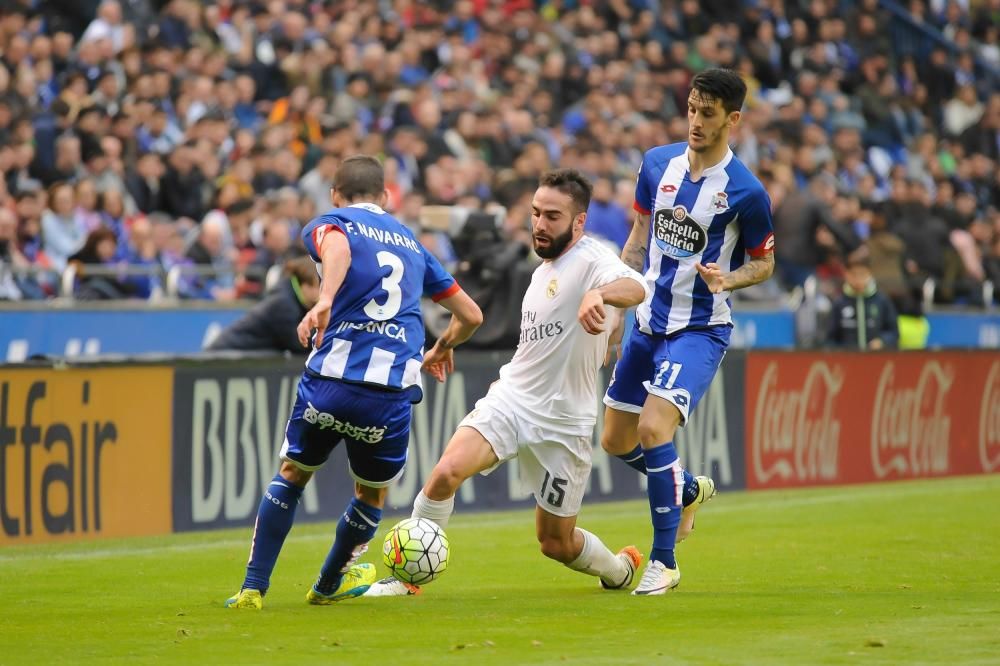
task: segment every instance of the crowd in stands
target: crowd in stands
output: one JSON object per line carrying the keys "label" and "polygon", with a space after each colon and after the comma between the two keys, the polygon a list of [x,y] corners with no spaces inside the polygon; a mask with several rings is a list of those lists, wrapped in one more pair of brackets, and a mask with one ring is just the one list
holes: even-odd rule
{"label": "crowd in stands", "polygon": [[[0,293],[0,299],[41,299],[59,294],[61,271],[75,265],[77,298],[145,298],[164,289],[164,275],[179,266],[173,290],[182,298],[224,299],[261,297],[268,269],[301,253],[300,227],[327,208],[331,179],[341,158],[360,152],[384,159],[391,212],[418,229],[423,206],[432,204],[498,212],[504,243],[530,248],[530,196],[542,171],[558,165],[579,167],[597,183],[587,226],[619,246],[628,235],[636,169],[646,148],[686,139],[686,95],[692,74],[709,65],[739,70],[751,88],[733,150],[762,179],[773,200],[779,271],[771,289],[790,289],[814,276],[837,282],[850,255],[867,254],[881,286],[904,305],[931,277],[937,301],[981,305],[986,281],[1000,281],[1000,0],[913,0],[902,5],[874,0],[326,0],[0,0]],[[446,233],[427,231],[422,240],[452,266],[463,258]]]}

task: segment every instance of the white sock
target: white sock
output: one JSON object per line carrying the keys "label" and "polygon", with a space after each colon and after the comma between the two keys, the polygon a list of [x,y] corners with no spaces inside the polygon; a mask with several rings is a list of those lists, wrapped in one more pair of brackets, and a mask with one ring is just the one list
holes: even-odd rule
{"label": "white sock", "polygon": [[449,499],[439,501],[428,498],[422,489],[416,498],[415,498],[411,517],[417,517],[430,520],[437,524],[441,529],[446,529],[449,520],[454,507],[454,496],[447,498]]}
{"label": "white sock", "polygon": [[583,535],[584,541],[582,551],[576,559],[565,565],[571,569],[602,578],[610,585],[616,585],[624,581],[628,573],[627,565],[616,555],[610,551],[596,535],[580,528],[575,529]]}

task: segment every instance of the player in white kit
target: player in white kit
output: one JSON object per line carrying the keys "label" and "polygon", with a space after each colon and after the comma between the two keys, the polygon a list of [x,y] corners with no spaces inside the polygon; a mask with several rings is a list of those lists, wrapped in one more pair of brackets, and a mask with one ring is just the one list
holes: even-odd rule
{"label": "player in white kit", "polygon": [[[617,310],[643,302],[648,291],[642,277],[597,240],[583,234],[592,186],[578,170],[560,169],[543,174],[531,203],[534,249],[544,262],[536,269],[523,299],[519,344],[511,361],[500,369],[499,379],[461,422],[414,504],[413,516],[428,519],[445,528],[454,507],[454,496],[463,481],[477,473],[487,474],[505,461],[518,457],[522,481],[530,487],[536,500],[536,534],[543,554],[577,571],[599,577],[605,589],[629,587],[643,556],[631,545],[614,554],[594,535],[575,526],[591,467],[592,433],[597,418],[598,376],[618,314]],[[420,589],[389,577],[372,585],[367,596],[413,595]],[[451,350],[440,350],[440,342],[425,358],[424,366],[441,381],[451,368]]]}

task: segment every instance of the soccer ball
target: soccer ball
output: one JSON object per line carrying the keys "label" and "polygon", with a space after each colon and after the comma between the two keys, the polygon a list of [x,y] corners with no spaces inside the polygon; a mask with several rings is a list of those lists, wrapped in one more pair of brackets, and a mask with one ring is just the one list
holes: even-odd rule
{"label": "soccer ball", "polygon": [[408,584],[421,585],[431,582],[447,569],[449,557],[449,541],[443,530],[433,522],[422,518],[409,518],[400,522],[390,529],[383,544],[383,561],[396,579]]}

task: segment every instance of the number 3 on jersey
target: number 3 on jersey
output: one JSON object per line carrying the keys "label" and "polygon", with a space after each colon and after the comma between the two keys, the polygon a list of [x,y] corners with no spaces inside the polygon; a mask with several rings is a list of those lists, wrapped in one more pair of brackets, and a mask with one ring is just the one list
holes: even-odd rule
{"label": "number 3 on jersey", "polygon": [[384,304],[380,304],[372,297],[364,307],[365,314],[375,321],[383,321],[393,318],[401,308],[401,296],[400,283],[403,278],[404,267],[402,261],[393,253],[386,251],[380,251],[375,255],[380,267],[390,267],[391,271],[389,275],[383,278],[381,284],[382,289],[386,291],[388,295]]}

